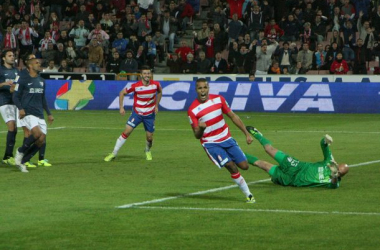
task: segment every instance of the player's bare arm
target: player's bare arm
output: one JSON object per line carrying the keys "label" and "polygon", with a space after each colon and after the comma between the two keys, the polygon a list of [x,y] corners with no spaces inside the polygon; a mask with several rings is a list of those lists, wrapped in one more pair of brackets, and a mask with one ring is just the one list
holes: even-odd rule
{"label": "player's bare arm", "polygon": [[15,91],[15,87],[16,85],[15,84],[11,84],[10,87],[10,93],[13,93]]}
{"label": "player's bare arm", "polygon": [[119,113],[123,116],[125,115],[124,102],[124,96],[127,94],[125,89],[124,89],[120,91],[119,96]]}
{"label": "player's bare arm", "polygon": [[198,139],[201,139],[203,135],[204,131],[206,128],[206,124],[207,123],[201,122],[197,125],[199,126],[193,127],[194,136]]}
{"label": "player's bare arm", "polygon": [[247,144],[251,144],[253,142],[253,138],[252,137],[246,129],[244,124],[238,115],[237,116],[234,112],[230,111],[227,115],[240,130],[245,134],[246,138],[246,140]]}
{"label": "player's bare arm", "polygon": [[51,124],[53,123],[54,119],[55,118],[51,115],[48,115],[48,123]]}
{"label": "player's bare arm", "polygon": [[12,87],[13,83],[13,81],[9,80],[10,81],[5,81],[7,82],[0,83],[0,88],[5,87],[3,86],[8,86]]}
{"label": "player's bare arm", "polygon": [[22,119],[24,118],[26,114],[24,109],[20,109],[22,110],[19,110],[19,118]]}
{"label": "player's bare arm", "polygon": [[160,85],[159,88],[157,90],[157,95],[156,99],[157,98],[155,110],[155,114],[159,113],[158,112],[159,106],[160,101],[162,97],[162,89]]}

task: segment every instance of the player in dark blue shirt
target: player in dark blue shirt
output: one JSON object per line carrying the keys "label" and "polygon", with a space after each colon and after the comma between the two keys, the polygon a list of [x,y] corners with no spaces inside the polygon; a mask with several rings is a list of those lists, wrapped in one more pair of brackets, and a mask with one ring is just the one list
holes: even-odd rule
{"label": "player in dark blue shirt", "polygon": [[17,132],[16,121],[17,109],[12,100],[12,93],[14,89],[15,83],[19,77],[19,71],[15,68],[13,66],[15,62],[15,58],[14,53],[10,50],[4,50],[1,55],[0,78],[0,112],[3,119],[7,126],[8,130],[7,134],[6,143],[5,153],[2,161],[6,164],[11,165],[16,165],[13,156],[13,151],[16,139]]}
{"label": "player in dark blue shirt", "polygon": [[15,162],[19,167],[22,172],[28,172],[25,165],[40,149],[45,143],[45,139],[47,131],[46,123],[44,117],[44,109],[48,115],[48,121],[50,124],[55,120],[49,110],[45,96],[45,80],[38,75],[41,70],[40,60],[33,58],[26,61],[26,64],[29,74],[22,74],[18,82],[15,87],[15,90],[13,94],[13,100],[19,111],[19,116],[25,123],[26,127],[30,130],[31,134],[24,142],[22,146],[16,151]]}
{"label": "player in dark blue shirt", "polygon": [[[38,166],[41,167],[50,167],[53,165],[45,159],[46,143],[46,138],[45,140],[45,144],[41,147],[39,151],[38,162]],[[24,142],[31,134],[31,133],[26,126],[24,121],[19,119],[17,119],[17,127],[22,127],[22,128],[24,132]],[[31,59],[36,58],[34,54],[28,54],[24,59],[25,65],[27,61]],[[20,73],[20,77],[24,75],[24,74],[28,75],[29,73],[28,69],[24,68]],[[30,162],[26,162],[25,165],[29,168],[33,168],[37,167],[37,166]]]}

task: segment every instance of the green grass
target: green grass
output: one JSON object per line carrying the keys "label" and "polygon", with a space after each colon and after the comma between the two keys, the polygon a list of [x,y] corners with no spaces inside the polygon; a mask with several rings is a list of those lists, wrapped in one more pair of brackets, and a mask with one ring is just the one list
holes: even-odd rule
{"label": "green grass", "polygon": [[[352,168],[343,180],[340,189],[280,187],[268,181],[249,185],[257,200],[257,204],[245,204],[243,194],[236,188],[193,196],[187,196],[128,209],[116,209],[121,205],[187,194],[232,185],[232,181],[227,171],[218,169],[207,157],[200,144],[194,137],[185,112],[161,112],[157,118],[152,162],[147,162],[144,157],[145,135],[141,125],[130,137],[114,162],[107,163],[102,160],[112,149],[117,138],[122,131],[127,117],[122,117],[115,111],[92,111],[62,112],[54,111],[55,123],[50,128],[62,128],[48,131],[47,157],[54,166],[50,168],[38,168],[27,174],[21,173],[14,167],[0,165],[0,249],[334,249],[378,249],[380,241],[379,163]],[[329,133],[334,139],[332,150],[336,161],[352,164],[380,160],[380,115],[290,114],[238,113],[246,125],[256,125],[276,147],[302,160],[317,161],[323,156],[318,143],[323,134]],[[246,145],[244,136],[234,125],[230,125],[232,134],[243,150],[253,153],[260,158],[273,162],[256,141],[250,146]],[[253,182],[270,178],[263,170],[252,167],[247,171],[241,171],[247,182]],[[3,124],[0,151],[4,152],[5,128]],[[289,213],[290,210],[327,212],[323,213]],[[348,214],[343,212],[374,213],[370,214]],[[22,138],[21,131],[18,135],[18,146]],[[204,210],[184,210],[184,208],[196,208]]]}

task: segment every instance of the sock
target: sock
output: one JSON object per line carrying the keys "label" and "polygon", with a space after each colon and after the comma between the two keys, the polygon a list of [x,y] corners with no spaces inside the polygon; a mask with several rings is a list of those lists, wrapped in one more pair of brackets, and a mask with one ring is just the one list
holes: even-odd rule
{"label": "sock", "polygon": [[6,147],[5,154],[3,159],[8,159],[9,157],[13,157],[13,151],[16,139],[17,131],[8,131],[7,136],[6,143]]}
{"label": "sock", "polygon": [[231,174],[231,177],[234,181],[239,187],[240,189],[246,196],[247,198],[250,194],[251,196],[251,193],[247,184],[245,181],[245,179],[241,176],[239,172],[235,174]]}
{"label": "sock", "polygon": [[46,142],[40,147],[39,154],[39,161],[43,160],[45,159],[44,154],[45,156],[46,146]]}
{"label": "sock", "polygon": [[255,161],[256,162],[258,160],[260,160],[258,158],[252,155],[250,155],[246,153],[244,153],[247,159],[248,163],[253,165]]}
{"label": "sock", "polygon": [[123,133],[122,133],[118,139],[117,139],[113,152],[114,155],[116,156],[118,152],[125,142],[128,137],[128,135],[127,135]]}
{"label": "sock", "polygon": [[258,133],[257,132],[254,136],[254,138],[256,138],[262,146],[269,145],[273,144],[262,135]]}
{"label": "sock", "polygon": [[21,153],[25,153],[36,140],[33,135],[31,135],[27,138],[24,138],[24,140],[23,145],[17,150]]}
{"label": "sock", "polygon": [[146,145],[145,150],[146,152],[150,151],[151,147],[152,147],[153,141],[148,142],[150,141],[146,141]]}
{"label": "sock", "polygon": [[33,144],[26,153],[23,158],[21,163],[23,164],[30,161],[33,156],[40,150],[40,146],[39,148],[36,144]]}

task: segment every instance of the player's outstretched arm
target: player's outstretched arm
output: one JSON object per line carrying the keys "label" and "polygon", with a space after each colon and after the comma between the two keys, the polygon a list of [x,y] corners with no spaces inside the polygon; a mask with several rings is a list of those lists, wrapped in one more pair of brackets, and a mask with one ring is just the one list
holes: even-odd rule
{"label": "player's outstretched arm", "polygon": [[120,91],[119,96],[119,113],[123,116],[125,115],[124,102],[124,96],[128,93],[126,93],[125,89],[124,89]]}
{"label": "player's outstretched arm", "polygon": [[244,124],[238,115],[237,115],[232,111],[231,111],[227,113],[227,115],[240,130],[245,134],[246,138],[246,140],[247,144],[251,144],[253,140],[252,136],[250,134],[246,129]]}
{"label": "player's outstretched arm", "polygon": [[158,113],[159,105],[160,102],[162,97],[162,89],[160,84],[159,87],[157,90],[157,94],[156,98],[157,98],[155,110],[155,114],[156,114]]}

